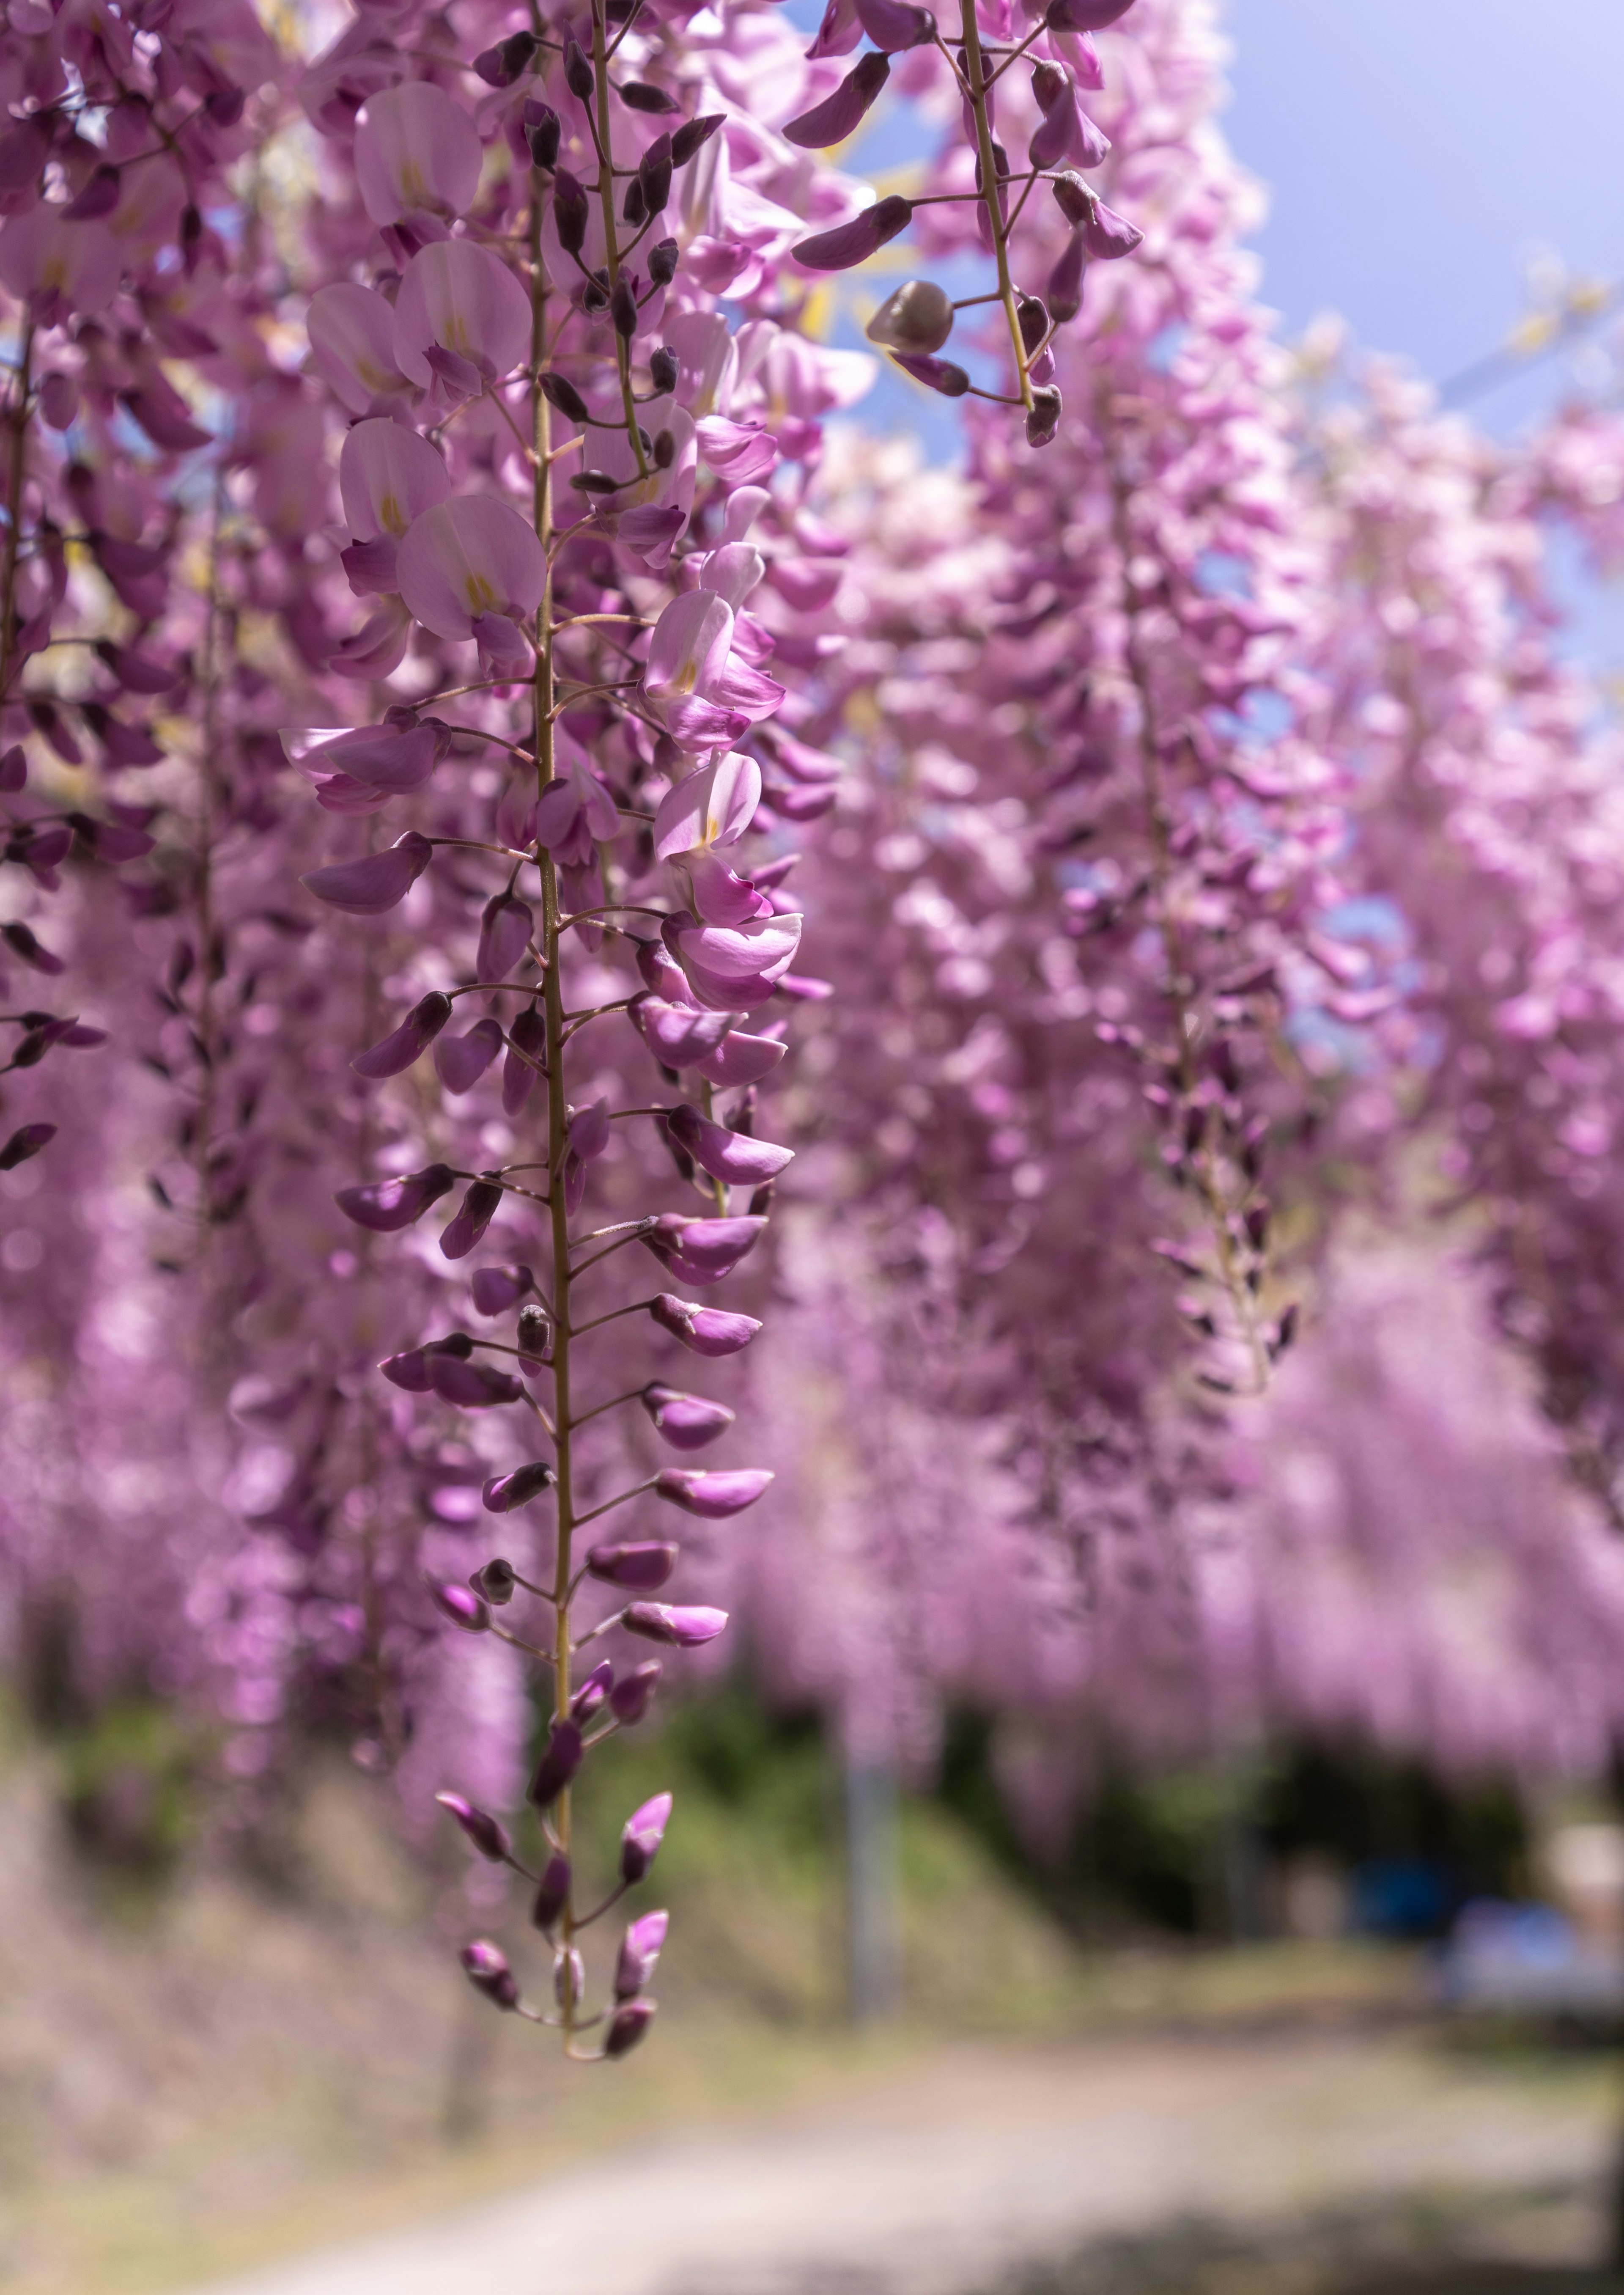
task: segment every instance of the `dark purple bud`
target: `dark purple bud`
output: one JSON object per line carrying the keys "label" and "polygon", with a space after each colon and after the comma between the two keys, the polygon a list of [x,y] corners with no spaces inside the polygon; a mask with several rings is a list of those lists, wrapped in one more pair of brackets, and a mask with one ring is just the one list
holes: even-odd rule
{"label": "dark purple bud", "polygon": [[211,123],[223,129],[228,129],[240,122],[246,102],[246,91],[240,87],[211,91],[204,99],[204,110]]}
{"label": "dark purple bud", "polygon": [[657,395],[665,395],[675,389],[680,375],[680,364],[675,352],[662,344],[651,353],[649,363],[651,390]]}
{"label": "dark purple bud", "polygon": [[610,1710],[624,1726],[633,1726],[644,1717],[652,1700],[664,1670],[660,1661],[649,1660],[641,1662],[630,1672],[615,1681],[609,1694]]}
{"label": "dark purple bud", "polygon": [[12,1134],[0,1148],[0,1172],[12,1170],[40,1152],[56,1134],[57,1126],[48,1123],[33,1123],[21,1127]]}
{"label": "dark purple bud", "polygon": [[379,1081],[401,1073],[412,1066],[449,1021],[453,1009],[451,999],[437,991],[424,996],[394,1031],[350,1062],[353,1070],[367,1081]]}
{"label": "dark purple bud", "polygon": [[534,1924],[544,1932],[551,1930],[568,1900],[571,1884],[571,1869],[568,1858],[556,1853],[550,1857],[543,1869],[533,1904],[531,1916]]}
{"label": "dark purple bud", "polygon": [[660,1473],[656,1482],[657,1494],[663,1499],[706,1519],[724,1519],[743,1510],[759,1499],[774,1477],[771,1470],[708,1470],[666,1468]]}
{"label": "dark purple bud", "polygon": [[925,386],[950,397],[957,397],[967,394],[970,387],[970,378],[967,371],[956,363],[934,356],[893,354],[895,363]]}
{"label": "dark purple bud", "polygon": [[594,81],[592,66],[573,35],[567,33],[564,40],[563,64],[566,85],[577,101],[590,103],[594,94]]}
{"label": "dark purple bud", "polygon": [[635,1885],[646,1876],[660,1849],[673,1808],[673,1795],[667,1791],[650,1799],[634,1811],[623,1831],[619,1868],[621,1880],[627,1885]]}
{"label": "dark purple bud", "polygon": [[701,1306],[672,1295],[660,1295],[649,1305],[651,1317],[693,1352],[714,1359],[735,1353],[748,1344],[762,1327],[758,1319]]}
{"label": "dark purple bud", "polygon": [[553,1803],[579,1770],[583,1754],[583,1731],[573,1719],[554,1720],[550,1727],[548,1741],[531,1782],[528,1798],[536,1808],[544,1809]]}
{"label": "dark purple bud", "polygon": [[909,0],[855,0],[855,13],[862,29],[878,49],[893,53],[930,43],[935,35],[935,18],[925,8],[907,4]]}
{"label": "dark purple bud", "polygon": [[1062,412],[1062,394],[1057,387],[1048,386],[1033,389],[1032,405],[1025,419],[1025,435],[1028,445],[1039,448],[1051,442],[1057,434]]}
{"label": "dark purple bud", "polygon": [[649,83],[634,81],[624,84],[616,91],[623,102],[632,110],[645,114],[662,116],[678,113],[681,108],[678,101],[662,89]]}
{"label": "dark purple bud", "polygon": [[584,1990],[584,1970],[581,1954],[575,1947],[556,1950],[553,1974],[553,1988],[555,1999],[561,2009],[569,2010],[579,2004]]}
{"label": "dark purple bud", "polygon": [[[545,399],[567,420],[579,425],[586,424],[589,414],[587,404],[577,388],[562,374],[549,371],[539,376],[539,386]],[[482,969],[481,977],[486,977]]]}
{"label": "dark purple bud", "polygon": [[1049,313],[1043,302],[1036,297],[1022,294],[1017,297],[1017,322],[1024,347],[1029,357],[1037,351],[1049,332]]}
{"label": "dark purple bud", "polygon": [[507,1832],[494,1817],[455,1793],[443,1792],[435,1796],[438,1804],[447,1810],[478,1852],[490,1861],[506,1861],[511,1854],[511,1842]]}
{"label": "dark purple bud", "polygon": [[867,53],[828,97],[790,122],[780,131],[787,140],[804,149],[821,150],[841,143],[853,133],[886,85],[890,72],[889,58],[884,53]]}
{"label": "dark purple bud", "polygon": [[110,213],[118,206],[120,195],[120,176],[118,167],[103,164],[94,170],[81,191],[60,212],[64,222],[86,222],[99,220]]}
{"label": "dark purple bud", "polygon": [[1300,1311],[1297,1303],[1290,1303],[1279,1317],[1270,1352],[1277,1359],[1291,1346],[1296,1335]]}
{"label": "dark purple bud", "polygon": [[444,1401],[463,1408],[485,1408],[508,1404],[523,1399],[524,1391],[517,1377],[453,1355],[442,1350],[426,1350],[430,1390]]}
{"label": "dark purple bud", "polygon": [[502,1049],[504,1040],[500,1024],[487,1015],[458,1038],[442,1037],[435,1048],[435,1068],[446,1092],[457,1097],[471,1090]]}
{"label": "dark purple bud", "polygon": [[616,2000],[624,2002],[642,1993],[652,1976],[669,1927],[669,1913],[660,1909],[642,1915],[628,1926],[620,1948],[614,1981]]}
{"label": "dark purple bud", "polygon": [[497,1181],[480,1178],[470,1184],[459,1209],[440,1237],[440,1249],[445,1257],[454,1260],[466,1256],[482,1238],[502,1202],[504,1190]]}
{"label": "dark purple bud", "polygon": [[533,165],[543,171],[551,172],[556,167],[561,142],[561,121],[551,106],[539,102],[526,103],[525,130]]}
{"label": "dark purple bud", "polygon": [[681,1553],[676,1544],[655,1540],[598,1544],[588,1550],[587,1569],[593,1578],[624,1589],[641,1593],[656,1591],[670,1578]]}
{"label": "dark purple bud", "polygon": [[584,243],[590,215],[588,196],[583,186],[572,172],[560,167],[555,174],[553,187],[553,216],[560,245],[566,253],[578,255]]}
{"label": "dark purple bud", "polygon": [[672,1110],[665,1120],[671,1137],[712,1177],[730,1183],[753,1185],[779,1175],[795,1157],[793,1150],[748,1137],[703,1117],[691,1104],[682,1103]]}
{"label": "dark purple bud", "polygon": [[584,1678],[573,1695],[570,1703],[570,1718],[583,1726],[596,1714],[609,1698],[614,1683],[613,1667],[609,1661],[601,1662]]}
{"label": "dark purple bud", "polygon": [[820,271],[840,271],[863,262],[910,225],[913,212],[910,201],[895,194],[882,198],[847,223],[795,245],[789,252],[804,268]]}
{"label": "dark purple bud", "polygon": [[647,215],[659,215],[669,202],[673,168],[672,136],[663,131],[651,143],[640,159],[636,180]]}
{"label": "dark purple bud", "polygon": [[341,1211],[353,1221],[374,1232],[393,1232],[411,1225],[456,1184],[456,1174],[444,1164],[435,1164],[410,1175],[339,1190],[333,1198]]}
{"label": "dark purple bud", "polygon": [[436,1606],[449,1621],[465,1631],[481,1633],[487,1631],[491,1622],[487,1605],[470,1588],[450,1581],[441,1581],[424,1572],[424,1582]]}
{"label": "dark purple bud", "polygon": [[528,69],[536,52],[537,44],[533,33],[519,30],[475,58],[473,69],[489,86],[501,88],[510,86]]}
{"label": "dark purple bud", "polygon": [[674,277],[679,265],[680,253],[677,241],[673,238],[667,238],[656,243],[650,249],[648,260],[649,276],[652,285],[658,287],[668,285]]}
{"label": "dark purple bud", "polygon": [[482,1500],[486,1510],[497,1513],[510,1512],[530,1502],[556,1482],[556,1473],[551,1462],[536,1460],[485,1482]]}
{"label": "dark purple bud", "polygon": [[611,289],[608,306],[612,324],[616,333],[628,342],[635,339],[641,323],[640,311],[630,278],[624,272]]}
{"label": "dark purple bud", "polygon": [[653,1382],[643,1389],[639,1398],[657,1430],[670,1445],[681,1450],[693,1450],[706,1447],[735,1422],[736,1413],[721,1403]]}
{"label": "dark purple bud", "polygon": [[679,1607],[641,1601],[629,1605],[621,1621],[627,1631],[664,1645],[686,1648],[700,1646],[717,1638],[725,1629],[729,1613],[711,1607]]}
{"label": "dark purple bud", "polygon": [[469,1582],[474,1591],[493,1606],[505,1606],[512,1600],[518,1581],[511,1564],[501,1557],[494,1557],[471,1574]]}
{"label": "dark purple bud", "polygon": [[422,1349],[412,1349],[396,1354],[380,1363],[379,1368],[384,1376],[404,1392],[420,1393],[430,1393],[428,1357]]}
{"label": "dark purple bud", "polygon": [[1076,316],[1081,306],[1088,251],[1081,229],[1073,229],[1051,272],[1046,288],[1046,299],[1056,323],[1065,323]]}
{"label": "dark purple bud", "polygon": [[518,1319],[517,1337],[522,1360],[541,1363],[546,1359],[551,1338],[551,1328],[546,1311],[538,1305],[532,1304],[522,1309]]}
{"label": "dark purple bud", "polygon": [[503,1112],[510,1118],[521,1113],[545,1066],[545,1023],[541,1014],[533,1007],[521,1011],[512,1022],[508,1032],[510,1049],[503,1065],[502,1099]]}
{"label": "dark purple bud", "polygon": [[494,1317],[512,1308],[535,1287],[535,1277],[528,1267],[521,1264],[505,1268],[483,1267],[472,1277],[471,1292],[474,1307],[483,1316]]}
{"label": "dark purple bud", "polygon": [[752,1249],[767,1225],[765,1218],[735,1217],[709,1220],[667,1213],[641,1239],[676,1278],[701,1285],[721,1280],[735,1268]]}
{"label": "dark purple bud", "polygon": [[473,1986],[505,2011],[516,2008],[520,1995],[508,1961],[498,1947],[486,1940],[478,1940],[462,1948],[460,1956],[465,1972]]}
{"label": "dark purple bud", "polygon": [[688,163],[723,123],[724,114],[703,115],[686,122],[672,134],[672,154],[673,166],[680,168]]}
{"label": "dark purple bud", "polygon": [[1132,4],[1132,0],[1051,0],[1043,19],[1049,29],[1065,33],[1090,33],[1106,28],[1118,20]]}
{"label": "dark purple bud", "polygon": [[643,2039],[656,2014],[656,2004],[644,1998],[638,1998],[624,2003],[617,2008],[611,2021],[605,2042],[605,2055],[611,2059],[616,2059],[627,2054]]}
{"label": "dark purple bud", "polygon": [[415,831],[409,831],[389,850],[349,862],[331,865],[305,875],[300,881],[317,898],[348,913],[365,916],[383,913],[398,904],[432,860],[433,848],[428,840]]}
{"label": "dark purple bud", "polygon": [[27,779],[27,754],[20,744],[14,744],[0,755],[0,794],[16,794],[24,788]]}
{"label": "dark purple bud", "polygon": [[1102,202],[1095,201],[1092,212],[1082,224],[1088,254],[1101,260],[1116,259],[1129,255],[1142,243],[1144,233]]}
{"label": "dark purple bud", "polygon": [[1069,170],[1053,179],[1051,188],[1055,200],[1067,223],[1074,229],[1080,228],[1089,222],[1098,203],[1096,196],[1078,174]]}
{"label": "dark purple bud", "polygon": [[33,969],[48,976],[59,975],[66,969],[65,962],[40,943],[29,927],[20,921],[13,921],[0,928],[0,935],[17,956]]}

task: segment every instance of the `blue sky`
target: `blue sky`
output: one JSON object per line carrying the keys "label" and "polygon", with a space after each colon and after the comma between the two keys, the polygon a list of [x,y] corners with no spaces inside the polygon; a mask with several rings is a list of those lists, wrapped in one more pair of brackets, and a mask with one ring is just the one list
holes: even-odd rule
{"label": "blue sky", "polygon": [[[1624,277],[1624,0],[1229,0],[1224,16],[1234,49],[1226,132],[1238,157],[1270,187],[1271,215],[1256,243],[1265,261],[1263,295],[1293,333],[1322,309],[1341,312],[1364,346],[1402,354],[1435,381],[1448,379],[1501,340],[1525,306],[1520,251],[1544,241],[1577,270]],[[1547,403],[1571,375],[1560,357],[1472,402],[1478,420],[1506,430]]]}

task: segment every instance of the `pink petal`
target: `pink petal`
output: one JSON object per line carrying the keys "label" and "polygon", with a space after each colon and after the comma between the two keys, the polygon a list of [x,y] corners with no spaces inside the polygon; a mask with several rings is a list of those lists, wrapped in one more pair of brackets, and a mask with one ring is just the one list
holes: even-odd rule
{"label": "pink petal", "polygon": [[760,1082],[785,1057],[786,1045],[779,1040],[732,1031],[715,1051],[697,1063],[700,1074],[718,1088],[728,1089]]}
{"label": "pink petal", "polygon": [[358,118],[354,149],[356,179],[368,216],[381,226],[419,209],[436,209],[456,216],[464,214],[477,192],[482,165],[481,141],[472,118],[445,91],[429,82],[412,80],[371,97]]}
{"label": "pink petal", "polygon": [[445,240],[422,248],[407,265],[395,306],[395,358],[404,374],[427,388],[432,372],[426,352],[436,345],[472,361],[488,377],[497,380],[511,372],[528,347],[531,327],[530,300],[518,279],[492,252],[466,240]]}
{"label": "pink petal", "polygon": [[485,614],[529,616],[540,601],[546,580],[546,555],[531,526],[507,503],[487,495],[449,498],[420,514],[399,543],[398,569],[401,595],[415,617],[442,638],[470,637],[475,619]]}
{"label": "pink petal", "polygon": [[346,435],[339,460],[339,483],[346,519],[354,538],[364,542],[384,534],[399,540],[420,513],[448,498],[452,483],[444,459],[425,438],[392,420],[374,418],[358,422]]}
{"label": "pink petal", "polygon": [[662,799],[654,822],[655,857],[664,860],[698,849],[733,845],[748,827],[761,796],[761,771],[755,759],[731,752],[689,773]]}
{"label": "pink petal", "polygon": [[319,899],[354,915],[380,914],[398,904],[432,859],[433,849],[428,839],[411,830],[390,850],[347,863],[334,864],[308,873],[299,880]]}
{"label": "pink petal", "polygon": [[314,363],[342,404],[354,412],[364,415],[378,396],[406,390],[405,379],[395,363],[393,308],[380,293],[355,282],[340,282],[320,288],[311,299],[306,321]]}
{"label": "pink petal", "polygon": [[734,618],[731,609],[712,592],[696,591],[675,598],[662,612],[653,631],[644,680],[645,691],[651,701],[673,703],[708,692],[710,682],[726,660],[732,636]]}

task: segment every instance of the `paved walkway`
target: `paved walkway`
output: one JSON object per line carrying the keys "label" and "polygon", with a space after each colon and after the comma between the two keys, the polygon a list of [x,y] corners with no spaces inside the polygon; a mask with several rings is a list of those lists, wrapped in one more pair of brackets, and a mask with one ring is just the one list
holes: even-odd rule
{"label": "paved walkway", "polygon": [[1601,2083],[1576,2088],[1437,2054],[1410,2038],[1280,2038],[1025,2048],[992,2045],[947,2049],[927,2064],[813,2109],[647,2142],[571,2169],[511,2197],[298,2261],[263,2268],[185,2295],[976,2295],[1014,2266],[1070,2251],[1094,2236],[1145,2231],[1186,2212],[1263,2223],[1303,2208],[1411,2194],[1573,2184],[1603,2175],[1616,2136]]}

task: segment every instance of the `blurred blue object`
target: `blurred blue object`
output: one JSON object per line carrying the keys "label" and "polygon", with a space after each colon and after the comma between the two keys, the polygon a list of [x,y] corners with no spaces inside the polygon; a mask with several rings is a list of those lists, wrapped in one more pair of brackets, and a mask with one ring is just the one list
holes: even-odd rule
{"label": "blurred blue object", "polygon": [[1356,1932],[1387,1938],[1422,1938],[1439,1935],[1447,1926],[1454,1896],[1445,1870],[1432,1861],[1417,1857],[1368,1859],[1354,1867],[1350,1877],[1350,1924]]}
{"label": "blurred blue object", "polygon": [[1585,2021],[1613,2021],[1624,2007],[1624,1960],[1616,1951],[1583,1940],[1563,1913],[1546,1904],[1477,1899],[1463,1907],[1448,1945],[1438,1955],[1433,1978],[1433,1991],[1441,2005],[1461,2011],[1491,2011],[1546,2014]]}

